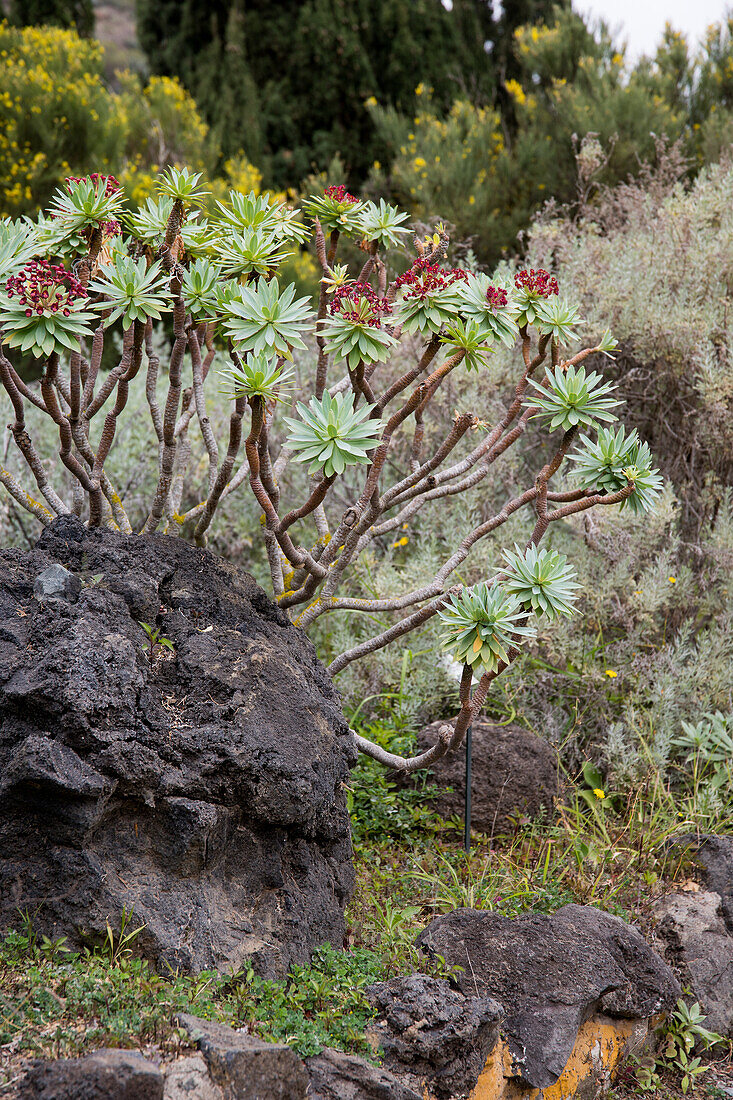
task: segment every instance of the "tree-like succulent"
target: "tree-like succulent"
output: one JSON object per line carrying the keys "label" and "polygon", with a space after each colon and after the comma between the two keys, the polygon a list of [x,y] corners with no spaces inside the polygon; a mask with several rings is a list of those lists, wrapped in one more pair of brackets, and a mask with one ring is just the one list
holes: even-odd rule
{"label": "tree-like succulent", "polygon": [[389,303],[379,298],[367,284],[357,283],[348,283],[335,290],[330,303],[329,314],[321,322],[326,340],[326,350],[337,359],[346,360],[350,369],[355,369],[361,362],[372,363],[386,360],[390,350],[396,342],[395,337],[381,327],[381,319],[392,310]]}
{"label": "tree-like succulent", "polygon": [[360,211],[358,217],[358,226],[364,238],[382,248],[399,247],[402,243],[401,236],[409,231],[402,224],[408,220],[408,215],[397,208],[380,199],[378,204],[367,202]]}
{"label": "tree-like succulent", "polygon": [[0,219],[0,281],[4,282],[12,275],[16,274],[36,253],[39,246],[39,233],[37,227],[25,222],[14,222],[9,219]]}
{"label": "tree-like succulent", "polygon": [[242,276],[254,273],[259,276],[268,276],[292,253],[278,238],[275,232],[246,227],[219,239],[214,246],[214,252],[225,274],[231,276]]}
{"label": "tree-like succulent", "polygon": [[[147,245],[157,248],[164,238],[175,200],[167,196],[156,199],[150,196],[138,210],[123,214],[122,219],[134,236]],[[198,256],[210,252],[213,232],[206,219],[200,218],[200,212],[195,210],[188,213],[186,220],[180,228],[180,234],[186,253],[192,256]]]}
{"label": "tree-like succulent", "polygon": [[444,648],[460,662],[493,674],[502,666],[510,662],[509,651],[527,637],[533,636],[535,631],[526,621],[527,613],[516,598],[497,583],[481,582],[457,594],[453,593],[438,615],[443,625],[441,636]]}
{"label": "tree-like succulent", "polygon": [[239,288],[227,302],[223,325],[225,334],[244,350],[253,352],[257,355],[267,352],[280,356],[290,357],[292,349],[303,349],[306,345],[301,337],[314,317],[308,298],[295,299],[295,287],[292,283],[281,291],[276,277],[269,282],[261,278],[254,285]]}
{"label": "tree-like succulent", "polygon": [[394,323],[408,333],[437,333],[445,325],[456,319],[461,301],[456,285],[467,278],[467,273],[461,269],[442,269],[436,264],[429,264],[423,259],[418,259],[415,264],[396,280],[395,284],[398,289],[398,303],[394,311]]}
{"label": "tree-like succulent", "polygon": [[576,575],[573,569],[568,565],[566,556],[553,549],[540,548],[532,544],[523,551],[515,544],[514,551],[504,550],[503,555],[505,562],[502,584],[506,591],[515,596],[522,606],[553,620],[560,615],[570,616],[574,613],[573,605],[579,586],[574,579]]}
{"label": "tree-like succulent", "polygon": [[16,347],[38,358],[80,350],[79,339],[91,333],[90,324],[95,317],[84,308],[88,302],[87,293],[75,276],[62,265],[52,264],[42,260],[33,260],[8,279],[0,293],[0,326],[2,342],[9,348]]}
{"label": "tree-like succulent", "polygon": [[532,325],[537,321],[542,319],[542,304],[553,296],[557,296],[559,292],[557,279],[544,269],[523,269],[516,274],[514,278],[515,289],[513,295],[513,301],[517,325],[521,327]]}
{"label": "tree-like succulent", "polygon": [[123,195],[118,182],[113,176],[100,176],[95,174],[84,178],[68,177],[64,187],[57,190],[51,201],[50,216],[56,224],[54,228],[59,235],[74,235],[102,226],[109,236],[119,228],[117,218],[120,212]]}
{"label": "tree-like succulent", "polygon": [[634,428],[627,436],[623,425],[616,430],[599,427],[596,441],[587,436],[580,436],[580,448],[569,456],[575,464],[574,474],[578,479],[582,488],[612,493],[624,488],[631,480],[634,484],[634,491],[621,505],[636,513],[649,511],[659,498],[663,482],[658,470],[654,467],[650,449],[647,443],[640,440]]}
{"label": "tree-like succulent", "polygon": [[365,204],[349,193],[344,185],[333,185],[325,189],[322,195],[311,196],[303,204],[303,210],[313,218],[317,218],[321,225],[324,233],[342,232],[348,235],[357,235],[361,229],[359,215]]}
{"label": "tree-like succulent", "polygon": [[577,327],[584,322],[578,317],[579,308],[555,297],[535,303],[534,309],[540,333],[553,338],[559,346],[564,346],[578,337]]}
{"label": "tree-like succulent", "polygon": [[513,346],[519,333],[511,311],[511,301],[507,292],[503,287],[495,286],[484,273],[471,274],[466,281],[457,287],[461,302],[461,312],[463,316],[475,322],[486,334],[486,339],[497,340],[508,346]]}
{"label": "tree-like succulent", "polygon": [[492,344],[491,338],[485,329],[472,319],[464,320],[457,316],[452,322],[446,325],[441,340],[449,351],[456,352],[461,350],[465,353],[463,362],[467,370],[477,370],[486,365],[486,355],[490,353]]}
{"label": "tree-like succulent", "polygon": [[144,256],[135,261],[131,257],[118,253],[111,264],[102,266],[96,279],[90,283],[89,290],[102,296],[102,300],[94,303],[91,308],[107,311],[110,307],[109,322],[122,318],[123,328],[127,329],[136,321],[145,322],[149,317],[159,321],[163,313],[171,308],[172,302],[168,281],[159,261],[148,267]]}
{"label": "tree-like succulent", "polygon": [[235,191],[230,191],[227,204],[217,202],[217,222],[223,227],[228,227],[240,234],[247,229],[255,229],[265,234],[272,234],[277,240],[298,243],[305,243],[309,236],[306,226],[297,219],[298,211],[287,207],[284,203],[271,200],[269,193],[256,195],[251,191],[247,196]]}
{"label": "tree-like succulent", "polygon": [[372,406],[354,407],[354,394],[332,396],[326,392],[320,402],[313,396],[308,405],[298,402],[297,409],[300,419],[284,418],[291,432],[287,442],[301,462],[310,462],[309,474],[321,470],[327,476],[342,474],[347,466],[369,463],[369,452],[377,446],[382,429],[381,420],[371,417]]}
{"label": "tree-like succulent", "polygon": [[249,398],[261,398],[268,402],[280,399],[282,387],[290,383],[294,375],[293,367],[280,363],[276,358],[262,354],[248,356],[239,364],[233,363],[219,373],[225,384],[224,392],[233,398],[243,396]]}
{"label": "tree-like succulent", "polygon": [[175,166],[171,166],[164,171],[158,183],[160,193],[176,201],[191,203],[200,203],[209,193],[198,185],[201,179],[201,173],[190,171],[187,167],[179,168]]}
{"label": "tree-like succulent", "polygon": [[611,410],[621,403],[608,395],[616,388],[612,383],[603,381],[601,376],[594,372],[587,374],[583,366],[572,366],[559,366],[553,370],[549,370],[546,379],[550,388],[545,387],[530,378],[530,383],[537,392],[525,405],[538,407],[541,411],[537,415],[551,431],[561,428],[566,431],[579,425],[590,426],[598,421],[611,422],[618,418]]}
{"label": "tree-like succulent", "polygon": [[193,317],[209,317],[215,315],[217,304],[217,290],[220,284],[221,276],[221,270],[217,265],[203,257],[196,260],[184,273],[182,283],[183,294],[187,309]]}

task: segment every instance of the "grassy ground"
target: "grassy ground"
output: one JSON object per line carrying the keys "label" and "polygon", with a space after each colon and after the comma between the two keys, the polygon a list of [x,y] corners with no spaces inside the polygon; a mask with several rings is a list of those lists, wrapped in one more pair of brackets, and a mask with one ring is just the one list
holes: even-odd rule
{"label": "grassy ground", "polygon": [[[513,836],[494,838],[474,834],[470,855],[463,852],[460,822],[442,822],[431,812],[429,785],[399,792],[382,770],[366,760],[354,771],[350,796],[358,883],[349,911],[350,951],[322,948],[309,968],[296,969],[285,983],[264,982],[248,971],[233,975],[159,975],[135,955],[135,915],[92,954],[76,955],[36,934],[29,914],[20,930],[0,941],[0,1093],[9,1091],[31,1057],[67,1057],[102,1046],[134,1047],[165,1061],[186,1045],[186,1036],[171,1024],[175,1012],[188,1011],[294,1045],[305,1056],[327,1044],[374,1058],[363,1032],[372,1012],[362,991],[373,981],[426,966],[412,944],[417,933],[436,915],[464,905],[514,916],[527,911],[550,912],[571,901],[595,905],[636,923],[654,943],[652,904],[664,892],[688,883],[694,870],[667,841],[672,833],[688,831],[696,822],[678,816],[679,798],[649,782],[644,790],[600,803],[574,793],[551,822],[519,823]],[[706,1054],[687,1090],[696,1095],[722,1098],[733,1084],[729,1045],[718,1045]],[[662,1100],[683,1095],[684,1071],[651,1061],[645,1074],[653,1094]],[[631,1066],[623,1072],[614,1094],[619,1100],[641,1095],[644,1071]],[[369,735],[399,740],[400,732],[383,726]]]}

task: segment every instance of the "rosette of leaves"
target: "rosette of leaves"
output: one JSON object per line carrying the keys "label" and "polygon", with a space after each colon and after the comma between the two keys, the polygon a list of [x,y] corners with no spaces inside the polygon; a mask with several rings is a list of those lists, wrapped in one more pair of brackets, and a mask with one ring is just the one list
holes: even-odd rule
{"label": "rosette of leaves", "polygon": [[455,283],[451,283],[429,289],[423,294],[404,296],[394,310],[394,324],[401,327],[407,334],[431,332],[436,334],[444,326],[456,319],[460,303]]}
{"label": "rosette of leaves", "polygon": [[321,195],[312,195],[303,202],[303,210],[312,218],[318,218],[325,234],[336,231],[353,236],[361,232],[359,215],[364,206],[363,202],[354,198],[342,187],[330,187]]}
{"label": "rosette of leaves", "polygon": [[213,247],[224,272],[230,276],[243,276],[253,272],[263,276],[270,274],[287,257],[292,254],[278,239],[275,232],[266,232],[258,229],[245,227],[215,241]]}
{"label": "rosette of leaves", "polygon": [[0,222],[0,280],[4,282],[22,268],[38,251],[41,246],[37,228],[30,222],[20,221],[16,222],[11,219],[3,218]]}
{"label": "rosette of leaves", "polygon": [[279,363],[275,357],[260,354],[247,356],[239,366],[232,364],[218,373],[226,382],[226,392],[233,398],[244,396],[248,398],[260,398],[268,402],[280,399],[280,389],[292,381],[294,374],[293,368]]}
{"label": "rosette of leaves", "polygon": [[16,274],[10,277],[0,292],[0,327],[3,343],[9,347],[17,347],[23,352],[29,352],[36,358],[80,350],[80,338],[91,335],[90,325],[95,316],[84,308],[87,300],[84,289],[73,274],[60,265],[53,265],[42,260],[30,262]]}
{"label": "rosette of leaves", "polygon": [[273,233],[277,239],[302,244],[308,240],[309,233],[305,225],[297,219],[298,211],[288,207],[284,203],[271,201],[269,192],[256,196],[253,190],[246,196],[239,192],[230,191],[227,204],[217,202],[218,220],[221,225],[232,229],[239,233],[246,229],[257,229],[264,233]]}
{"label": "rosette of leaves", "polygon": [[290,284],[281,292],[277,278],[268,281],[261,278],[252,286],[240,287],[228,297],[227,301],[220,299],[219,306],[225,314],[223,321],[224,334],[245,350],[259,355],[265,352],[290,358],[292,348],[302,349],[306,346],[301,336],[315,318],[308,298],[295,299],[295,284]]}
{"label": "rosette of leaves", "polygon": [[473,319],[464,320],[458,316],[451,323],[447,325],[441,341],[451,353],[462,349],[465,353],[463,362],[468,370],[477,370],[486,365],[486,355],[491,352],[491,344],[489,334]]}
{"label": "rosette of leaves", "polygon": [[344,359],[353,371],[361,361],[366,363],[384,361],[388,358],[390,349],[398,341],[376,322],[372,307],[368,299],[363,297],[354,300],[354,309],[347,314],[335,313],[325,318],[321,322],[326,338],[325,350],[337,359]]}
{"label": "rosette of leaves", "polygon": [[[66,186],[57,190],[52,199],[49,212],[57,233],[61,236],[69,237],[76,235],[80,236],[79,249],[86,247],[87,241],[81,239],[81,234],[106,223],[115,222],[120,214],[122,195],[121,190],[108,187],[108,177],[101,176],[96,179],[86,178],[68,182]],[[46,222],[46,229],[50,228]]]}
{"label": "rosette of leaves", "polygon": [[326,476],[340,475],[348,466],[369,463],[369,452],[377,446],[383,425],[379,419],[369,417],[373,406],[365,405],[355,409],[353,393],[331,396],[327,391],[320,401],[312,396],[308,405],[299,402],[297,409],[300,419],[284,418],[292,434],[288,437],[287,445],[296,452],[299,461],[311,463],[308,471],[312,474],[321,469]]}
{"label": "rosette of leaves", "polygon": [[[165,236],[168,221],[172,212],[174,199],[164,196],[158,199],[149,197],[139,210],[123,214],[122,219],[135,237],[151,247],[157,247]],[[181,227],[180,234],[186,252],[193,256],[204,254],[210,251],[212,234],[206,219],[199,220],[199,211],[193,211],[188,214],[186,220]]]}
{"label": "rosette of leaves", "polygon": [[459,296],[461,313],[465,318],[473,321],[490,337],[510,347],[514,345],[518,334],[518,329],[511,311],[510,298],[506,307],[492,305],[488,293],[495,289],[488,276],[482,273],[471,274],[467,280],[457,285],[457,292]]}
{"label": "rosette of leaves", "polygon": [[533,380],[528,380],[537,392],[531,401],[524,402],[526,406],[538,406],[542,411],[537,415],[551,431],[561,428],[566,431],[579,425],[592,426],[596,421],[611,422],[617,419],[611,410],[621,403],[608,395],[616,388],[612,383],[603,381],[601,376],[594,372],[587,374],[583,366],[570,366],[565,369],[559,365],[555,370],[549,370],[546,377],[549,389]]}
{"label": "rosette of leaves", "polygon": [[166,275],[161,269],[161,262],[155,262],[148,268],[144,255],[136,261],[123,254],[117,254],[112,264],[101,266],[98,277],[89,285],[90,291],[102,295],[102,300],[93,304],[92,308],[103,310],[111,309],[108,323],[114,323],[118,318],[122,318],[123,329],[128,329],[135,321],[144,322],[149,318],[160,320],[163,313],[171,308],[171,296]]}
{"label": "rosette of leaves", "polygon": [[581,436],[579,449],[568,457],[576,464],[573,473],[578,478],[582,488],[612,493],[624,488],[631,479],[634,483],[634,492],[622,502],[621,509],[627,507],[636,514],[651,510],[658,500],[663,484],[659,471],[653,465],[653,458],[648,444],[640,440],[635,428],[626,436],[625,427],[621,426],[617,429],[599,427],[596,441],[587,436]]}
{"label": "rosette of leaves", "polygon": [[169,166],[161,175],[158,182],[158,188],[161,194],[166,196],[175,201],[190,203],[199,203],[210,193],[198,186],[202,173],[191,172],[187,167],[179,168],[175,166]]}
{"label": "rosette of leaves", "polygon": [[571,616],[574,612],[575,594],[580,587],[574,580],[576,574],[567,563],[567,558],[556,550],[531,546],[522,551],[515,543],[515,551],[503,550],[506,565],[502,583],[504,589],[512,595],[527,609],[532,609],[538,616],[544,615],[553,620],[560,615]]}
{"label": "rosette of leaves", "polygon": [[536,303],[534,307],[540,333],[544,335],[549,335],[562,347],[577,338],[577,326],[584,323],[578,316],[578,307],[570,305],[565,301],[560,301],[556,296]]}
{"label": "rosette of leaves", "polygon": [[520,644],[523,638],[533,636],[535,630],[524,621],[527,614],[515,597],[497,583],[481,582],[470,588],[464,588],[460,595],[453,594],[438,615],[443,625],[441,636],[444,648],[460,662],[490,673],[498,671],[500,664],[509,664],[509,650]]}
{"label": "rosette of leaves", "polygon": [[408,220],[409,215],[380,199],[378,205],[370,201],[364,204],[358,215],[358,227],[365,239],[372,243],[376,242],[381,248],[400,247],[402,242],[401,237],[408,232],[407,228],[403,227],[402,223]]}
{"label": "rosette of leaves", "polygon": [[188,310],[192,317],[210,317],[216,312],[217,304],[217,290],[221,274],[221,269],[206,258],[199,258],[184,273],[182,283],[183,296]]}

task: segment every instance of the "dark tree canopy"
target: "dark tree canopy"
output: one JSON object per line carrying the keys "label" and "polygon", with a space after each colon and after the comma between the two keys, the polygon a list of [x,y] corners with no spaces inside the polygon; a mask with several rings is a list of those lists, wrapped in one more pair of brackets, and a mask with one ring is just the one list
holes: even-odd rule
{"label": "dark tree canopy", "polygon": [[338,152],[354,182],[364,179],[373,160],[385,155],[365,102],[371,97],[406,114],[415,113],[415,88],[420,84],[432,88],[434,102],[447,109],[459,95],[481,105],[496,101],[496,59],[505,59],[511,49],[511,37],[516,23],[550,14],[553,5],[547,0],[524,0],[496,19],[489,0],[455,0],[450,11],[438,0],[413,0],[408,4],[385,0],[230,0],[137,0],[139,39],[154,72],[179,76],[197,99],[220,140],[225,156],[244,149],[249,157],[265,167],[271,180],[278,185],[297,183],[315,167],[323,169]]}
{"label": "dark tree canopy", "polygon": [[[94,29],[94,13],[92,0],[10,0],[8,18],[10,24],[15,26],[52,25],[68,28],[73,26],[82,37],[90,37]],[[6,6],[0,4],[0,10]]]}

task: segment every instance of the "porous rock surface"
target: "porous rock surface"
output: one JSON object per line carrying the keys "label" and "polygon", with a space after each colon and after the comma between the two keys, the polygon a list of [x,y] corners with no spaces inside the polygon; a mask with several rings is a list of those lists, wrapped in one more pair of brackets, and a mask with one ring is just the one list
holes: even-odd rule
{"label": "porous rock surface", "polygon": [[506,1014],[500,1029],[508,1044],[512,1068],[507,1072],[533,1088],[544,1089],[559,1081],[574,1049],[581,1028],[591,1016],[647,1021],[672,1008],[681,990],[670,968],[645,942],[640,934],[617,917],[588,906],[567,905],[550,916],[533,915],[513,920],[491,912],[461,909],[435,919],[418,937],[417,943],[430,953],[442,955],[448,964],[463,968],[456,980],[466,996],[491,996],[501,1003]]}
{"label": "porous rock surface", "polygon": [[28,1072],[17,1093],[17,1100],[164,1100],[164,1077],[156,1066],[137,1052],[122,1050],[110,1049],[97,1051],[81,1058],[37,1062]]}
{"label": "porous rock surface", "polygon": [[424,1100],[425,1093],[417,1092],[386,1069],[376,1066],[357,1056],[326,1048],[320,1054],[307,1059],[306,1063],[310,1077],[308,1100]]}
{"label": "porous rock surface", "polygon": [[475,1085],[499,1034],[499,1024],[503,1016],[502,1006],[490,997],[482,996],[467,997],[452,988],[446,980],[415,974],[373,984],[366,992],[377,1011],[377,1018],[371,1032],[384,1053],[384,1066],[409,1081],[419,1093],[427,1082],[431,1094],[447,1099],[468,1094]]}
{"label": "porous rock surface", "polygon": [[694,996],[707,1016],[705,1027],[721,1034],[733,1037],[733,937],[726,927],[721,896],[713,891],[694,891],[669,895],[655,906],[655,914],[660,922],[658,931],[665,944],[667,958],[681,969]]}
{"label": "porous rock surface", "polygon": [[721,913],[727,929],[733,936],[733,836],[727,836],[710,834],[700,836],[690,835],[679,837],[674,842],[675,847],[685,850],[698,866],[702,880],[707,890],[717,893],[721,899]]}
{"label": "porous rock surface", "polygon": [[[333,687],[311,644],[245,573],[206,551],[165,536],[141,537],[88,529],[68,515],[48,526],[33,550],[0,550],[0,930],[17,924],[19,909],[31,912],[37,933],[65,937],[73,948],[120,925],[122,910],[133,911],[132,925],[145,924],[135,944],[158,965],[191,970],[238,967],[249,962],[263,976],[282,976],[291,962],[306,963],[313,948],[327,940],[340,945],[345,930],[343,908],[354,883],[350,838],[343,784],[357,755]],[[141,621],[159,627],[175,648],[151,651]],[[79,587],[52,568],[59,564],[80,581]]]}
{"label": "porous rock surface", "polygon": [[[560,793],[556,753],[550,744],[526,729],[515,725],[501,726],[482,720],[475,723],[472,730],[472,745],[471,822],[474,829],[491,835],[512,831],[516,819],[524,816],[534,818],[544,812],[551,816],[555,797]],[[462,746],[435,762],[430,768],[439,788],[433,804],[441,816],[463,815],[465,794],[465,752]],[[436,742],[438,730],[445,722],[437,721],[424,728],[417,736],[419,750],[424,751]]]}

